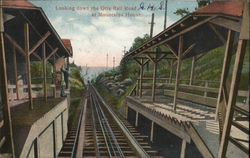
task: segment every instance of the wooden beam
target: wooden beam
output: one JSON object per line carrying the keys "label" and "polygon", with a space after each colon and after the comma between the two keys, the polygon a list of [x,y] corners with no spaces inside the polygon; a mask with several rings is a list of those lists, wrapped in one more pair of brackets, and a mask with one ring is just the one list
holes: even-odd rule
{"label": "wooden beam", "polygon": [[224,58],[223,63],[222,71],[221,74],[220,87],[219,89],[216,107],[216,120],[218,119],[219,107],[220,106],[222,106],[223,102],[227,102],[227,99],[225,98],[228,98],[225,94],[224,99],[225,100],[222,100],[223,94],[226,84],[227,77],[229,72],[230,64],[232,57],[232,52],[234,40],[234,36],[235,32],[231,30],[229,30],[228,33],[227,41],[226,45]]}
{"label": "wooden beam", "polygon": [[181,63],[182,58],[180,57],[182,57],[183,47],[183,36],[182,34],[179,38],[179,42],[178,55],[177,67],[176,74],[176,79],[175,88],[175,92],[173,104],[173,109],[175,112],[176,108],[177,102],[178,93],[179,81],[180,77]]}
{"label": "wooden beam", "polygon": [[136,112],[135,123],[135,127],[139,126],[138,125],[138,120],[139,114],[137,110]]}
{"label": "wooden beam", "polygon": [[43,80],[44,86],[43,84],[44,92],[44,99],[46,103],[47,101],[47,79],[46,64],[46,45],[47,44],[43,43],[42,48],[43,63]]}
{"label": "wooden beam", "polygon": [[154,132],[154,123],[155,122],[151,121],[151,126],[150,137],[150,141],[153,142]]}
{"label": "wooden beam", "polygon": [[192,62],[191,69],[190,78],[189,85],[192,85],[194,79],[195,71],[195,66],[196,56],[193,56],[192,58]]}
{"label": "wooden beam", "polygon": [[186,145],[187,143],[183,138],[182,142],[181,153],[180,158],[185,158]]}
{"label": "wooden beam", "polygon": [[50,54],[47,58],[46,56],[46,60],[47,62],[49,58],[55,54],[58,50],[58,48],[55,48]]}
{"label": "wooden beam", "polygon": [[44,43],[44,41],[52,34],[48,31],[39,41],[35,44],[29,52],[29,55],[35,52],[35,51],[40,45]]}
{"label": "wooden beam", "polygon": [[144,61],[145,60],[141,59],[141,63],[142,63],[140,66],[140,81],[139,86],[140,90],[139,95],[140,99],[142,96],[142,82],[144,67]]}
{"label": "wooden beam", "polygon": [[173,60],[171,60],[170,67],[170,72],[169,83],[172,83],[173,71],[173,62],[174,64]]}
{"label": "wooden beam", "polygon": [[25,56],[26,56],[26,54],[24,50],[12,37],[6,33],[4,34],[7,39],[13,44],[13,46]]}
{"label": "wooden beam", "polygon": [[233,30],[237,32],[240,32],[240,28],[241,22],[240,20],[236,21],[237,20],[232,20],[228,18],[223,17],[219,16],[221,17],[218,17],[214,19],[213,18],[210,22],[216,25],[221,26],[225,28],[227,28],[231,30]]}
{"label": "wooden beam", "polygon": [[14,55],[13,53],[14,70],[15,78],[16,90],[16,94],[18,101],[20,99],[19,94],[19,90],[18,79],[17,64],[16,55],[16,51],[15,47],[13,47]]}
{"label": "wooden beam", "polygon": [[244,40],[240,39],[238,43],[237,51],[236,55],[235,60],[232,77],[230,91],[229,96],[226,113],[224,126],[223,127],[223,131],[221,139],[220,146],[218,154],[218,158],[225,158],[228,145],[229,138],[230,134],[233,116],[234,112],[234,108],[238,91],[240,80],[243,63],[245,53],[246,45],[247,40]]}
{"label": "wooden beam", "polygon": [[177,56],[178,52],[173,49],[172,46],[166,43],[165,45],[167,46],[175,57],[178,58],[178,54]]}
{"label": "wooden beam", "polygon": [[55,59],[55,55],[53,55],[53,83],[55,86],[53,89],[53,97],[56,98],[56,91],[57,93],[56,86],[56,72]]}
{"label": "wooden beam", "polygon": [[26,63],[27,79],[28,90],[29,102],[29,107],[31,111],[33,108],[33,101],[32,94],[31,81],[31,77],[30,62],[29,47],[29,26],[26,22],[24,25],[24,38],[25,50],[24,48],[26,55]]}
{"label": "wooden beam", "polygon": [[191,45],[183,52],[182,58],[184,58],[187,54],[191,52],[191,50],[197,45],[195,43]]}
{"label": "wooden beam", "polygon": [[217,30],[213,24],[209,23],[209,26],[214,32],[223,43],[226,43],[226,40],[221,33]]}
{"label": "wooden beam", "polygon": [[8,141],[7,147],[8,146],[10,150],[9,152],[13,155],[11,156],[14,158],[15,158],[15,153],[13,135],[12,124],[11,117],[9,100],[8,91],[8,87],[7,70],[6,63],[4,38],[4,28],[3,15],[4,13],[2,7],[2,1],[0,1],[0,77],[1,87],[0,85],[1,90],[1,94],[0,92],[2,102],[1,103],[3,108],[4,118],[4,122],[6,129],[5,133],[7,137]]}
{"label": "wooden beam", "polygon": [[157,62],[153,62],[154,67],[153,70],[153,79],[152,92],[152,101],[155,102],[155,96],[156,82],[157,68]]}

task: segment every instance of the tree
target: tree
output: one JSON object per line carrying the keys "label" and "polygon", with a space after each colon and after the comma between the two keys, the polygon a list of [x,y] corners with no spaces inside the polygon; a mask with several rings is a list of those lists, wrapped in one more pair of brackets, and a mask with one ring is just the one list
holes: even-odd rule
{"label": "tree", "polygon": [[191,12],[188,11],[188,8],[183,8],[181,9],[177,9],[174,13],[174,14],[179,15],[182,17],[183,17]]}

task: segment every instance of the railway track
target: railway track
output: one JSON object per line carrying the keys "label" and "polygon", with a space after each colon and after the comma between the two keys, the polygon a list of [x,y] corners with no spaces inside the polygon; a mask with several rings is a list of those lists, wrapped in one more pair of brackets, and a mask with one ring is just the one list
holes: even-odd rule
{"label": "railway track", "polygon": [[[117,116],[112,110],[104,101],[92,86],[90,86],[89,91],[85,108],[86,112],[84,118],[79,117],[80,120],[84,120],[85,122],[79,121],[78,126],[74,128],[69,132],[62,149],[59,155],[60,158],[73,158],[77,155],[80,155],[75,153],[79,152],[82,157],[90,158],[91,157],[132,157],[159,157],[158,152],[151,147],[145,139],[145,137],[140,135],[133,126],[129,124],[126,120],[121,117]],[[79,133],[84,132],[84,138],[83,140],[79,138]],[[84,126],[84,131],[79,130],[81,125]],[[82,112],[85,110],[82,108]],[[81,143],[83,145],[78,145]]]}

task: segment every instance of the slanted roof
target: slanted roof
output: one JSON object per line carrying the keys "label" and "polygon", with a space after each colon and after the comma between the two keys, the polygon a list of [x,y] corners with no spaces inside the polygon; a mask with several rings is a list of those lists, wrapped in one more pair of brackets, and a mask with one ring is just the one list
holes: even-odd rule
{"label": "slanted roof", "polygon": [[212,3],[211,4],[199,9],[194,12],[203,14],[201,13],[212,14],[210,13],[217,14],[224,14],[232,16],[236,16],[241,17],[243,13],[243,2],[239,2],[227,1],[221,2],[217,1]]}
{"label": "slanted roof", "polygon": [[37,7],[31,3],[25,0],[10,0],[12,1],[8,0],[4,0],[3,3],[4,6],[18,7],[27,8],[25,7],[30,8],[39,8]]}
{"label": "slanted roof", "polygon": [[65,46],[70,52],[72,54],[73,54],[73,50],[70,39],[62,39],[62,41]]}
{"label": "slanted roof", "polygon": [[[30,42],[30,49],[49,31],[51,33],[46,40],[46,56],[49,56],[54,49],[59,48],[56,54],[56,58],[72,56],[72,53],[66,47],[63,43],[61,38],[58,34],[41,8],[36,6],[29,2],[25,0],[3,0],[4,22],[5,32],[11,36],[20,46],[24,47],[24,35],[23,37],[24,24],[27,23],[29,24]],[[35,52],[38,56],[42,57],[41,50],[41,46]],[[38,59],[31,55],[31,61],[38,61]],[[10,43],[7,39],[6,43],[11,49],[12,47]],[[49,61],[51,62],[54,60],[50,59]],[[22,57],[19,58],[22,60]]]}
{"label": "slanted roof", "polygon": [[[240,31],[241,23],[243,8],[243,2],[222,2],[216,1],[207,6],[187,15],[169,27],[158,34],[138,48],[130,52],[125,56],[130,56],[134,57],[146,52],[150,49],[162,45],[166,45],[174,50],[176,55],[178,55],[179,36],[183,34],[184,40],[184,50],[188,49],[192,44],[196,44],[193,48],[185,57],[186,58],[201,54],[225,44],[227,36],[227,32],[229,29],[237,32],[236,35],[237,40]],[[234,8],[236,7],[235,11],[225,11],[221,8]]]}

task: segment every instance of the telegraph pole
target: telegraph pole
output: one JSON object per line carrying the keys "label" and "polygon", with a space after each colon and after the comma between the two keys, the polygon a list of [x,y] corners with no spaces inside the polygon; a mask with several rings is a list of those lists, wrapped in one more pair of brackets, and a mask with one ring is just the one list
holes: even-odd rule
{"label": "telegraph pole", "polygon": [[115,57],[113,57],[113,69],[114,71],[115,63]]}
{"label": "telegraph pole", "polygon": [[126,50],[126,46],[124,46],[123,54],[124,53],[123,55],[125,56]]}
{"label": "telegraph pole", "polygon": [[155,23],[154,22],[154,13],[152,13],[151,23],[148,23],[151,25],[150,30],[150,38],[154,37],[153,36],[153,28]]}
{"label": "telegraph pole", "polygon": [[106,69],[108,69],[108,54],[107,52],[106,59]]}
{"label": "telegraph pole", "polygon": [[164,23],[164,31],[166,29],[167,25],[167,4],[168,0],[165,0],[165,10]]}

